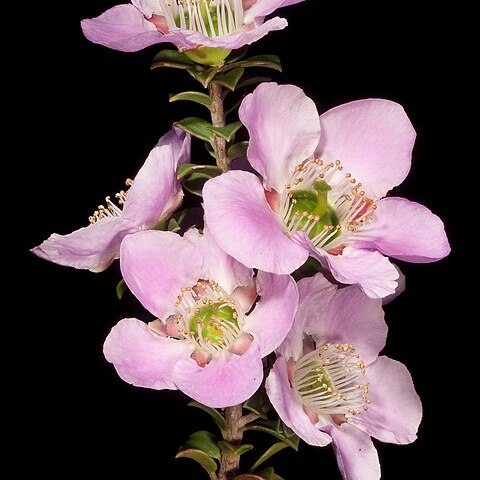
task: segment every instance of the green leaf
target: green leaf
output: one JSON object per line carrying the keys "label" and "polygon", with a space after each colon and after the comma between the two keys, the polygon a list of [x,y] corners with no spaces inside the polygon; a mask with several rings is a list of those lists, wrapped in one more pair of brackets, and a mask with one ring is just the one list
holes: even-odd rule
{"label": "green leaf", "polygon": [[191,449],[195,449],[200,450],[207,454],[211,457],[215,458],[220,459],[221,453],[218,443],[217,438],[210,432],[202,430],[194,433],[190,435],[188,439],[185,443],[185,447]]}
{"label": "green leaf", "polygon": [[214,177],[221,174],[222,170],[218,166],[210,165],[199,165],[189,163],[189,164],[181,164],[177,170],[177,179],[181,180],[189,176],[195,172],[202,173],[210,177]]}
{"label": "green leaf", "polygon": [[198,71],[191,69],[187,70],[190,75],[198,81],[206,88],[207,88],[211,81],[213,77],[217,74],[219,69],[218,67],[213,67],[215,68],[210,68],[202,70],[203,71]]}
{"label": "green leaf", "polygon": [[283,429],[281,424],[279,425],[275,421],[262,422],[264,421],[254,424],[250,424],[245,427],[246,430],[259,431],[270,434],[271,435],[285,443],[296,451],[298,450],[299,439],[295,434],[294,436],[290,435],[287,437]]}
{"label": "green leaf", "polygon": [[208,175],[200,173],[194,173],[187,179],[183,181],[183,187],[188,191],[193,194],[197,196],[202,196],[203,187],[206,182],[212,177]]}
{"label": "green leaf", "polygon": [[233,445],[226,441],[222,440],[218,442],[218,445],[222,451],[226,453],[230,453],[236,455],[241,455],[246,452],[251,450],[255,447],[253,445],[249,444]]}
{"label": "green leaf", "polygon": [[212,81],[212,82],[220,85],[232,91],[234,91],[238,83],[244,72],[244,67],[237,67],[233,68],[226,73],[216,75]]}
{"label": "green leaf", "polygon": [[237,65],[243,67],[259,67],[273,69],[282,72],[281,62],[279,57],[275,55],[259,55],[257,56],[253,56],[235,63]]}
{"label": "green leaf", "polygon": [[[268,407],[269,403],[264,388],[260,388],[254,395],[243,404],[243,408],[255,413],[260,417],[267,420],[266,409],[265,407]],[[249,143],[247,142],[241,142],[244,143]]]}
{"label": "green leaf", "polygon": [[216,480],[217,478],[215,473],[217,469],[217,463],[207,454],[201,450],[195,449],[186,449],[178,452],[175,458],[189,458],[196,461],[198,463],[206,470],[209,475],[211,480]]}
{"label": "green leaf", "polygon": [[225,60],[225,63],[231,63],[241,59],[242,58],[247,54],[248,50],[248,46],[246,45],[238,49],[234,50],[233,50]]}
{"label": "green leaf", "polygon": [[169,98],[169,102],[173,102],[181,100],[190,101],[206,106],[209,109],[212,103],[212,99],[206,94],[200,92],[192,91],[186,91],[176,94],[172,94]]}
{"label": "green leaf", "polygon": [[238,83],[236,88],[241,88],[265,82],[269,82],[273,79],[269,76],[263,75],[265,76],[259,75],[244,75],[244,76],[240,82]]}
{"label": "green leaf", "polygon": [[209,414],[212,418],[216,424],[221,430],[225,430],[226,426],[226,423],[225,419],[222,414],[215,409],[213,408],[208,407],[195,401],[189,401],[188,406],[192,407],[197,408]]}
{"label": "green leaf", "polygon": [[214,138],[214,136],[211,130],[212,126],[209,122],[201,118],[197,117],[188,117],[180,121],[174,123],[174,125],[192,135],[205,141],[212,142]]}
{"label": "green leaf", "polygon": [[127,290],[127,286],[125,282],[122,278],[118,283],[116,286],[116,294],[118,299],[120,300],[122,299],[124,294]]}
{"label": "green leaf", "polygon": [[214,150],[212,146],[209,142],[205,142],[205,147],[209,154],[215,159],[216,159],[216,156]]}
{"label": "green leaf", "polygon": [[242,127],[242,122],[238,121],[227,125],[223,127],[210,127],[209,130],[215,133],[220,136],[228,142],[231,141],[236,132]]}
{"label": "green leaf", "polygon": [[[263,453],[252,466],[248,471],[253,472],[258,469],[258,467],[271,457],[282,450],[288,447],[286,443],[282,441],[274,444]],[[273,468],[272,471],[273,473]]]}
{"label": "green leaf", "polygon": [[263,479],[268,480],[284,480],[284,479],[275,473],[273,467],[269,467],[259,472],[257,472]]}
{"label": "green leaf", "polygon": [[169,222],[167,227],[167,231],[170,231],[175,233],[179,231],[180,231],[180,225],[175,218],[171,218]]}
{"label": "green leaf", "polygon": [[154,58],[151,67],[151,69],[166,67],[182,69],[188,69],[193,68],[197,65],[184,54],[175,50],[166,49],[159,52]]}

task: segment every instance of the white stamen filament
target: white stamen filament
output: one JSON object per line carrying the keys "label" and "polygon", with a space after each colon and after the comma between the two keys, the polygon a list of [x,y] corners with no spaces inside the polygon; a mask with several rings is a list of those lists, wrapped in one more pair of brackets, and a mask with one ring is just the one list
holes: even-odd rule
{"label": "white stamen filament", "polygon": [[322,347],[302,357],[296,364],[293,371],[292,386],[304,405],[312,411],[318,414],[341,414],[347,417],[360,414],[362,410],[367,410],[371,402],[367,397],[369,388],[368,383],[361,384],[359,379],[365,372],[365,364],[355,352],[355,348],[349,344],[333,344],[327,343]]}
{"label": "white stamen filament", "polygon": [[[198,349],[210,354],[218,353],[232,346],[242,333],[245,320],[244,313],[230,296],[213,280],[205,281],[200,279],[195,286],[182,288],[175,306],[178,312],[175,318],[175,322],[178,333],[188,340]],[[192,322],[195,322],[194,318],[203,307],[214,306],[219,311],[229,306],[233,311],[233,321],[219,317],[218,319],[214,314],[206,321],[196,320],[196,328],[192,328]],[[204,328],[207,323],[216,330],[215,335],[221,339],[215,342],[204,336]]]}
{"label": "white stamen filament", "polygon": [[[239,30],[243,24],[244,14],[242,0],[159,0],[159,9],[158,14],[164,17],[169,29],[173,29],[179,27],[183,29],[188,29],[199,32],[207,36],[213,37],[227,35]],[[216,25],[212,17],[212,12],[210,9],[216,10]]]}
{"label": "white stamen filament", "polygon": [[[106,205],[99,205],[96,210],[89,218],[89,222],[93,224],[105,218],[112,217],[120,217],[122,213],[122,209],[117,205],[113,203],[110,196],[106,196],[105,201]],[[117,200],[117,203],[121,206],[123,206],[126,200],[128,189],[126,191],[122,190],[114,195]],[[125,182],[126,186],[130,188],[133,184],[133,180],[127,179]]]}
{"label": "white stamen filament", "polygon": [[321,160],[312,157],[301,164],[297,165],[292,175],[280,196],[279,213],[286,227],[286,233],[290,235],[297,231],[310,233],[321,219],[319,216],[314,216],[307,212],[296,212],[292,215],[294,206],[297,202],[293,194],[297,189],[315,192],[314,187],[315,182],[322,181],[326,182],[332,189],[328,192],[328,202],[335,212],[338,219],[338,226],[325,225],[322,231],[310,240],[316,248],[323,248],[328,251],[343,247],[360,237],[357,233],[367,223],[373,220],[372,213],[376,208],[374,201],[366,196],[364,191],[359,190],[363,183],[357,182],[350,173],[343,174],[343,166],[339,160],[326,164]]}

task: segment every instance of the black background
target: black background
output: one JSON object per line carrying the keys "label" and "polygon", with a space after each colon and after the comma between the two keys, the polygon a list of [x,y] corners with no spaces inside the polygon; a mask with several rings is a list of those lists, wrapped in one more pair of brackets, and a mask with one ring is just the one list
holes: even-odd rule
{"label": "black background", "polygon": [[[119,277],[118,264],[101,275],[65,268],[35,258],[26,252],[54,232],[67,233],[83,225],[102,198],[121,189],[124,179],[135,174],[157,139],[174,121],[192,114],[191,105],[168,104],[168,93],[198,87],[183,71],[148,70],[157,46],[135,54],[116,52],[90,43],[81,35],[79,20],[100,14],[115,1],[86,0],[61,6],[42,4],[41,15],[30,20],[32,48],[22,52],[20,73],[27,86],[18,97],[18,106],[11,122],[23,132],[11,165],[20,169],[10,177],[20,192],[21,208],[15,208],[13,216],[19,220],[13,247],[22,249],[12,290],[19,297],[12,344],[18,345],[19,369],[17,379],[25,391],[15,433],[19,447],[26,450],[29,461],[17,465],[19,473],[32,469],[39,474],[70,476],[71,472],[86,474],[135,472],[136,478],[206,478],[193,462],[173,459],[178,447],[193,430],[214,428],[205,414],[186,407],[187,399],[179,392],[159,392],[135,388],[121,381],[102,355],[102,342],[112,326],[124,316],[151,317],[130,297],[119,303],[114,288]],[[315,100],[320,111],[357,98],[384,97],[403,104],[418,133],[411,174],[395,193],[426,205],[443,218],[454,250],[448,259],[435,264],[401,266],[407,277],[407,291],[386,309],[390,332],[386,353],[408,365],[424,404],[424,417],[417,442],[407,447],[376,443],[380,454],[384,479],[423,478],[440,457],[445,465],[452,460],[451,445],[445,441],[446,424],[455,424],[454,413],[446,398],[451,378],[447,370],[454,337],[450,311],[460,300],[461,285],[453,270],[460,246],[462,192],[456,190],[464,164],[457,147],[458,109],[463,91],[452,85],[466,71],[448,28],[454,20],[452,12],[435,11],[423,14],[407,2],[380,7],[371,3],[354,8],[311,0],[281,11],[291,24],[285,31],[272,33],[252,48],[252,53],[273,53],[281,56],[285,73],[274,78],[281,82],[298,84]],[[299,454],[284,450],[273,462],[285,479],[313,478],[340,479],[331,448],[317,449],[302,445]],[[264,437],[247,437],[263,443]]]}

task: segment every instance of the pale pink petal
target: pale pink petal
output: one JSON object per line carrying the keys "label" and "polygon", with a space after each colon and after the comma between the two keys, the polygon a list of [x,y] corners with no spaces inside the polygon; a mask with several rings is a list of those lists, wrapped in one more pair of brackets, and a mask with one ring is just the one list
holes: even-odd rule
{"label": "pale pink petal", "polygon": [[338,467],[342,474],[344,480],[379,480],[381,476],[380,464],[377,452],[369,435],[353,426],[345,423],[340,426],[329,426],[326,431],[332,436],[334,450],[337,460]]}
{"label": "pale pink petal", "polygon": [[397,280],[397,286],[394,293],[387,296],[382,299],[382,305],[386,305],[393,301],[395,299],[405,291],[406,285],[406,278],[405,276],[398,266],[394,264],[394,266],[399,274],[399,278]]}
{"label": "pale pink petal", "polygon": [[139,300],[143,306],[156,316],[163,320],[177,311],[175,304],[182,288],[187,288],[196,284],[202,270],[203,259],[191,242],[172,232],[155,231],[151,230],[137,233],[129,236],[122,243],[120,255],[120,264],[123,277],[129,288]]}
{"label": "pale pink petal", "polygon": [[275,83],[263,83],[243,100],[239,110],[239,118],[248,130],[250,138],[247,156],[250,163],[263,177],[264,184],[268,189],[272,188],[279,192],[283,191],[296,165],[302,162],[312,155],[318,143],[320,136],[320,124],[316,107],[313,101],[298,87],[291,85],[279,85]]}
{"label": "pale pink petal", "polygon": [[141,11],[145,17],[150,18],[154,13],[159,14],[159,0],[131,0],[131,3]]}
{"label": "pale pink petal", "polygon": [[270,14],[279,8],[291,5],[301,2],[305,0],[259,0],[255,1],[249,0],[244,0],[243,4],[246,11],[245,13],[244,20],[245,23],[249,23],[253,21],[258,17],[262,18]]}
{"label": "pale pink petal", "polygon": [[134,223],[120,217],[108,217],[88,226],[75,231],[67,235],[53,234],[41,244],[31,250],[37,256],[60,265],[73,267],[79,269],[86,269],[96,272],[101,272],[110,266],[114,259],[118,258],[121,241],[125,236],[138,230]]}
{"label": "pale pink petal", "polygon": [[246,318],[245,328],[257,341],[259,345],[261,356],[264,357],[273,351],[282,342],[292,326],[298,303],[298,291],[296,283],[290,275],[276,275],[259,271],[256,280],[257,292],[260,297],[260,301],[256,304],[254,311]]}
{"label": "pale pink petal", "polygon": [[297,360],[303,355],[304,336],[309,334],[311,329],[308,327],[310,319],[315,319],[320,318],[326,312],[328,305],[338,287],[330,283],[320,272],[312,277],[303,278],[298,282],[299,298],[299,303],[293,326],[284,341],[276,350],[280,355]]}
{"label": "pale pink petal", "polygon": [[302,439],[310,445],[319,446],[324,446],[330,443],[331,439],[329,435],[317,429],[312,423],[290,385],[288,377],[287,365],[284,358],[280,356],[277,360],[271,370],[266,380],[265,386],[268,397],[274,408],[283,422],[289,427]]}
{"label": "pale pink petal", "polygon": [[249,45],[262,38],[270,32],[284,29],[288,24],[285,19],[279,17],[275,17],[263,23],[255,25],[248,25],[231,34],[212,38],[201,33],[190,30],[172,29],[168,36],[172,38],[168,40],[175,44],[178,48],[186,49],[201,46],[213,47],[227,50],[234,49],[238,49],[246,45]]}
{"label": "pale pink petal", "polygon": [[308,321],[308,329],[316,343],[317,347],[321,347],[326,343],[352,344],[360,355],[361,359],[367,363],[373,362],[385,345],[388,329],[384,319],[384,313],[382,307],[382,300],[370,298],[363,292],[359,286],[350,286],[336,291],[331,300],[326,311],[315,312],[313,302]]}
{"label": "pale pink petal", "polygon": [[371,401],[368,410],[348,420],[372,436],[384,442],[400,444],[408,444],[415,440],[418,429],[422,416],[422,407],[420,399],[415,390],[411,376],[406,367],[401,363],[382,355],[372,364],[367,366],[366,374],[364,380],[369,383],[368,397]]}
{"label": "pale pink petal", "polygon": [[137,51],[154,44],[158,43],[171,41],[170,36],[161,34],[152,23],[148,21],[142,13],[133,5],[128,4],[115,6],[94,19],[86,19],[81,22],[81,27],[86,38],[94,43],[100,44],[109,48],[122,51],[129,52]]}
{"label": "pale pink petal", "polygon": [[352,174],[362,185],[362,189],[375,199],[385,196],[388,191],[403,181],[409,172],[411,163],[411,155],[416,135],[415,131],[403,108],[397,103],[381,99],[365,99],[338,106],[321,115],[320,119],[322,132],[316,155],[324,161],[329,162],[340,160],[344,167],[344,171]]}
{"label": "pale pink petal", "polygon": [[145,229],[154,226],[160,219],[168,217],[182,203],[183,195],[180,181],[177,180],[176,174],[178,166],[189,161],[190,157],[191,136],[178,129],[174,128],[162,137],[155,148],[151,152],[135,178],[132,186],[129,190],[123,211],[123,216],[130,219]]}
{"label": "pale pink petal", "polygon": [[368,225],[368,230],[362,236],[362,240],[359,244],[368,248],[374,248],[391,257],[410,262],[421,263],[432,262],[445,257],[450,253],[450,246],[445,232],[444,225],[440,218],[423,205],[402,198],[390,197],[378,201],[374,221]]}
{"label": "pale pink petal", "polygon": [[253,270],[245,266],[224,252],[217,244],[211,234],[207,225],[203,231],[203,235],[195,228],[190,229],[185,233],[184,238],[188,239],[196,248],[198,253],[204,257],[203,271],[199,277],[208,280],[215,280],[229,295],[233,292],[237,286],[244,286],[249,284],[253,277]]}
{"label": "pale pink petal", "polygon": [[330,270],[335,279],[344,284],[359,284],[367,295],[372,298],[383,298],[395,292],[399,275],[397,271],[387,258],[377,251],[371,251],[358,249],[351,247],[346,247],[340,255],[332,255],[319,250],[311,251],[313,255],[320,260],[323,265]]}
{"label": "pale pink petal", "polygon": [[214,408],[222,408],[239,404],[245,401],[253,395],[260,385],[263,379],[263,365],[257,343],[253,341],[244,355],[240,356],[225,351],[218,355],[213,356],[211,362],[204,367],[199,366],[193,359],[185,359],[178,362],[175,367],[173,377],[178,388],[191,398],[207,406]]}
{"label": "pale pink petal", "polygon": [[126,318],[117,323],[106,338],[104,345],[104,354],[107,360],[114,365],[119,376],[126,382],[136,386],[160,390],[165,389],[175,390],[177,388],[173,380],[173,370],[176,364],[182,357],[189,356],[194,349],[188,342],[161,336],[155,333],[144,323],[134,318]]}
{"label": "pale pink petal", "polygon": [[210,231],[218,244],[223,250],[246,266],[277,274],[286,274],[290,273],[303,264],[309,255],[307,249],[291,240],[284,232],[284,226],[279,218],[268,206],[261,183],[255,176],[247,172],[237,171],[231,171],[207,181],[203,189],[204,208],[206,222]]}
{"label": "pale pink petal", "polygon": [[256,288],[256,283],[254,278],[249,285],[245,286],[240,286],[235,289],[232,295],[237,303],[242,309],[245,312],[249,312],[254,303],[258,296]]}

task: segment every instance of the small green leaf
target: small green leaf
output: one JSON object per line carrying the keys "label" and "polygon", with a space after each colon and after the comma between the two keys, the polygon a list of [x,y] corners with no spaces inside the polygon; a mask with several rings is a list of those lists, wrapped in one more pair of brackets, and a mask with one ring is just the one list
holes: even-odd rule
{"label": "small green leaf", "polygon": [[212,103],[212,99],[206,94],[200,92],[192,91],[187,91],[176,94],[172,94],[169,98],[169,102],[173,102],[181,100],[190,101],[206,106],[208,109]]}
{"label": "small green leaf", "polygon": [[217,73],[219,69],[217,68],[219,67],[213,67],[215,68],[210,68],[199,71],[193,69],[189,69],[187,70],[190,75],[198,81],[206,88],[207,88],[210,83],[212,79]]}
{"label": "small green leaf", "polygon": [[181,180],[189,176],[195,172],[202,173],[210,177],[214,177],[221,174],[222,170],[218,166],[212,165],[199,165],[189,163],[189,164],[181,164],[177,170],[177,179]]}
{"label": "small green leaf", "polygon": [[218,445],[223,452],[230,453],[236,455],[241,455],[246,452],[251,450],[255,447],[253,445],[249,444],[233,445],[226,441],[222,440],[218,442]]}
{"label": "small green leaf", "polygon": [[188,439],[185,443],[185,447],[191,449],[195,449],[200,450],[214,458],[220,459],[221,453],[216,437],[210,432],[202,430],[194,433],[190,435]]}
{"label": "small green leaf", "polygon": [[216,159],[216,156],[214,150],[212,146],[209,142],[205,142],[204,144],[206,149],[211,156],[215,159]]}
{"label": "small green leaf", "polygon": [[238,83],[244,72],[244,67],[237,67],[232,69],[225,73],[216,75],[212,81],[212,82],[220,85],[232,91],[234,91]]}
{"label": "small green leaf", "polygon": [[208,175],[201,173],[195,173],[191,175],[187,179],[183,181],[183,187],[188,191],[193,194],[201,197],[203,189],[204,184],[212,177]]}
{"label": "small green leaf", "polygon": [[281,62],[278,56],[274,55],[259,55],[257,56],[253,56],[235,63],[237,65],[243,67],[260,67],[272,69],[282,72]]}
{"label": "small green leaf", "polygon": [[195,401],[190,401],[187,405],[191,407],[197,408],[209,414],[212,418],[218,427],[222,430],[226,429],[226,424],[225,419],[222,414],[215,409],[213,408],[208,407]]}
{"label": "small green leaf", "polygon": [[193,68],[197,65],[184,54],[175,50],[166,49],[159,52],[154,58],[151,67],[151,69],[166,67],[182,69],[188,69]]}
{"label": "small green leaf", "polygon": [[212,126],[209,122],[201,118],[197,117],[188,117],[180,121],[174,123],[174,127],[175,126],[187,132],[196,137],[209,142],[213,142],[214,136],[211,130]]}
{"label": "small green leaf", "polygon": [[236,132],[242,127],[242,122],[238,121],[227,125],[223,127],[210,127],[209,130],[215,133],[220,136],[228,142],[231,141]]}
{"label": "small green leaf", "polygon": [[282,441],[274,444],[263,453],[252,466],[248,471],[253,472],[258,469],[258,467],[271,457],[282,450],[288,447],[288,445]]}
{"label": "small green leaf", "polygon": [[[269,406],[269,402],[265,392],[264,388],[259,388],[255,394],[243,404],[243,408],[255,413],[260,417],[265,420],[268,418],[266,412]],[[247,141],[243,143],[248,143]]]}
{"label": "small green leaf", "polygon": [[120,300],[124,297],[123,296],[127,289],[127,286],[124,280],[122,279],[121,279],[116,286],[116,294],[118,299]]}
{"label": "small green leaf", "polygon": [[265,469],[264,468],[261,472],[257,472],[263,479],[268,480],[284,480],[284,479],[275,473],[273,467],[269,467]]}
{"label": "small green leaf", "polygon": [[277,422],[270,422],[272,421],[264,422],[263,421],[255,424],[250,424],[245,427],[246,430],[260,431],[271,435],[285,443],[296,451],[298,450],[299,439],[296,435],[287,437],[283,431],[281,425],[277,428]]}
{"label": "small green leaf", "polygon": [[180,231],[180,226],[176,219],[175,218],[171,218],[169,222],[167,227],[167,231],[170,231],[175,233],[179,231]]}
{"label": "small green leaf", "polygon": [[206,470],[209,475],[211,480],[216,480],[217,478],[215,473],[217,469],[217,463],[207,454],[201,450],[195,449],[186,449],[178,452],[175,458],[189,458],[196,461],[198,463]]}
{"label": "small green leaf", "polygon": [[236,88],[243,88],[248,86],[270,81],[273,79],[269,76],[255,75],[244,75],[244,76],[240,82],[238,83]]}
{"label": "small green leaf", "polygon": [[230,54],[225,60],[225,63],[231,63],[241,59],[242,58],[247,54],[248,50],[248,46],[246,45],[236,50],[233,50]]}

